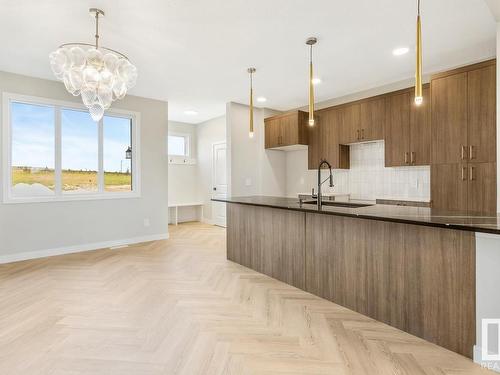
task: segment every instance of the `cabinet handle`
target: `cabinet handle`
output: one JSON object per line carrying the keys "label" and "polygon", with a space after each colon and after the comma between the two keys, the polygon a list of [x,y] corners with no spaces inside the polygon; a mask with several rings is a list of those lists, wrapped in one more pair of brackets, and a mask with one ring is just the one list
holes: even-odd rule
{"label": "cabinet handle", "polygon": [[360,140],[360,131],[361,130],[357,129],[357,140]]}
{"label": "cabinet handle", "polygon": [[475,180],[474,173],[474,167],[471,166],[470,169],[469,180],[471,181]]}
{"label": "cabinet handle", "polygon": [[462,145],[461,148],[461,160],[464,160],[465,156],[465,150],[466,146]]}
{"label": "cabinet handle", "polygon": [[415,162],[415,152],[411,152],[410,156],[410,160],[411,164],[414,164]]}
{"label": "cabinet handle", "polygon": [[462,181],[465,181],[466,179],[466,175],[465,177],[467,167],[466,169],[466,167],[462,167],[461,170],[461,177]]}
{"label": "cabinet handle", "polygon": [[405,164],[408,164],[408,152],[405,152],[404,156],[404,160]]}
{"label": "cabinet handle", "polygon": [[469,158],[471,161],[474,157],[473,156],[473,147],[471,144],[469,147]]}
{"label": "cabinet handle", "polygon": [[361,129],[361,139],[364,139],[364,129]]}

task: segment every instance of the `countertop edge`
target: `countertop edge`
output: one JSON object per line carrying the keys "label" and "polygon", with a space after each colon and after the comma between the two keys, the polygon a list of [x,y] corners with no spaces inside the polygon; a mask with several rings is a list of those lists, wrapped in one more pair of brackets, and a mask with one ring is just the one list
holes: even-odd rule
{"label": "countertop edge", "polygon": [[330,215],[348,217],[370,220],[400,223],[422,226],[433,227],[448,229],[490,234],[495,235],[500,235],[500,230],[491,228],[478,227],[459,224],[452,224],[429,222],[407,219],[379,216],[373,215],[357,214],[345,212],[325,211],[316,211],[298,208],[299,207],[286,207],[278,205],[250,202],[237,202],[229,200],[219,199],[213,198],[212,201],[214,201],[231,204],[239,204],[243,205],[265,207],[315,214]]}

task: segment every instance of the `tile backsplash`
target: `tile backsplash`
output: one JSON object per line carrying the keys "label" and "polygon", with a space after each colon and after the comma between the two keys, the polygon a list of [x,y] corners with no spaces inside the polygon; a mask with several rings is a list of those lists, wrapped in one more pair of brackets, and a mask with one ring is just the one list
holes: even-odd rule
{"label": "tile backsplash", "polygon": [[403,199],[413,199],[426,201],[430,200],[430,166],[388,168],[384,167],[384,141],[365,143],[350,145],[350,170],[334,170],[334,189],[329,188],[325,183],[323,192],[330,192],[351,193],[351,199],[365,199],[374,200],[378,198]]}

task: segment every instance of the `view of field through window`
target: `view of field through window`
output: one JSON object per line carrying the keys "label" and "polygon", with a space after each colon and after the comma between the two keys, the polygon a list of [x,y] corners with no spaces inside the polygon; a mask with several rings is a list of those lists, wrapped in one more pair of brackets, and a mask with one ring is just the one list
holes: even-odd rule
{"label": "view of field through window", "polygon": [[[11,109],[12,157],[11,161],[12,171],[12,196],[17,197],[49,196],[55,193],[58,176],[56,172],[56,111],[55,107],[12,102]],[[61,121],[61,166],[60,173],[62,194],[72,194],[97,192],[99,188],[99,123],[94,122],[86,110],[60,109]],[[132,162],[130,154],[132,139],[132,122],[130,118],[109,116],[104,116],[102,123],[103,128],[102,149],[103,160],[104,190],[111,192],[132,190]]]}

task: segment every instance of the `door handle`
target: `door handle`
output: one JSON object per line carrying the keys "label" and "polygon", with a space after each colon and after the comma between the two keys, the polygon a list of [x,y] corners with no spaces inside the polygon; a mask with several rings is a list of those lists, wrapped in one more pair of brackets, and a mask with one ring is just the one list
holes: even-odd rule
{"label": "door handle", "polygon": [[405,152],[404,155],[404,160],[405,164],[408,164],[408,152]]}
{"label": "door handle", "polygon": [[474,173],[474,167],[471,166],[469,172],[470,170],[469,179],[470,181],[474,181],[475,180]]}
{"label": "door handle", "polygon": [[466,176],[465,176],[467,168],[465,166],[461,168],[461,177],[462,181],[465,181],[466,180]]}
{"label": "door handle", "polygon": [[410,163],[413,164],[415,163],[415,152],[412,151],[410,154]]}
{"label": "door handle", "polygon": [[464,160],[465,156],[465,150],[466,146],[464,145],[462,145],[461,148],[461,160]]}
{"label": "door handle", "polygon": [[471,161],[474,157],[473,156],[473,147],[471,144],[469,147],[469,158]]}
{"label": "door handle", "polygon": [[213,190],[216,191],[218,189],[215,187],[213,187]]}

